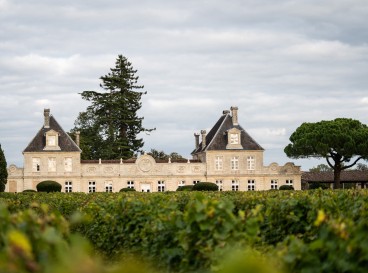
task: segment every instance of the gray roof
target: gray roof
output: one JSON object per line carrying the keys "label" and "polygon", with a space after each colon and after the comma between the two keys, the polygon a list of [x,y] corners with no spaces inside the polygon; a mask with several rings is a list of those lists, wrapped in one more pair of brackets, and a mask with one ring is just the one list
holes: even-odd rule
{"label": "gray roof", "polygon": [[51,114],[50,119],[50,124],[49,128],[41,128],[33,139],[28,145],[23,152],[46,152],[50,152],[50,150],[44,151],[44,148],[46,144],[46,140],[45,133],[51,130],[53,130],[59,133],[58,143],[61,150],[53,151],[54,152],[81,152],[81,150],[66,132],[62,128]]}
{"label": "gray roof", "polygon": [[206,146],[202,149],[202,143],[200,143],[198,149],[193,150],[192,154],[194,154],[205,151],[214,150],[230,150],[226,148],[228,143],[227,136],[226,132],[232,128],[236,128],[241,131],[241,141],[242,149],[235,149],[238,150],[264,150],[240,125],[233,125],[232,118],[229,113],[224,113],[219,119],[213,127],[206,136]]}
{"label": "gray roof", "polygon": [[[307,182],[327,182],[332,183],[334,180],[334,172],[332,171],[326,171],[322,172],[304,172],[301,177],[302,181]],[[349,170],[345,171],[342,171],[340,175],[340,181],[343,182],[368,182],[368,171],[354,170]]]}

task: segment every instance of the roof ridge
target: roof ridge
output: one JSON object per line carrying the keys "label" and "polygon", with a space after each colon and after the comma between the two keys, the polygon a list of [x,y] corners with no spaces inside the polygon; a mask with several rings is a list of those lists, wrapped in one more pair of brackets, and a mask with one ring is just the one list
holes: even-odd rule
{"label": "roof ridge", "polygon": [[263,150],[265,149],[255,140],[254,139],[240,124],[238,125],[243,132],[244,130],[244,134],[245,132],[253,142],[254,140],[254,144],[255,143]]}
{"label": "roof ridge", "polygon": [[227,117],[231,115],[228,113],[226,113],[224,118],[221,124],[219,125],[221,126],[218,126],[217,130],[213,136],[210,142],[210,143],[207,144],[204,150],[205,151],[207,151],[210,146],[211,145],[213,141],[216,137],[219,131],[222,127]]}
{"label": "roof ridge", "polygon": [[69,134],[65,132],[62,126],[60,126],[60,125],[57,121],[55,117],[52,115],[50,115],[50,118],[53,118],[54,122],[58,125],[61,130],[74,145],[81,153],[83,151],[80,148],[69,135]]}

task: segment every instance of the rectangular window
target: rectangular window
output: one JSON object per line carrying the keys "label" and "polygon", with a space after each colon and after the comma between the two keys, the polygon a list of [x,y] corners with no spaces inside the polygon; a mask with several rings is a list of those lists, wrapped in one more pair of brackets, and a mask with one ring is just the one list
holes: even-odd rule
{"label": "rectangular window", "polygon": [[163,181],[158,181],[158,192],[164,192],[165,190],[165,182]]}
{"label": "rectangular window", "polygon": [[40,158],[32,158],[32,171],[35,172],[39,172],[40,170]]}
{"label": "rectangular window", "polygon": [[215,161],[215,169],[218,170],[222,170],[223,168],[223,164],[222,157],[220,156],[216,156]]}
{"label": "rectangular window", "polygon": [[232,180],[232,191],[239,191],[239,181],[237,180]]}
{"label": "rectangular window", "polygon": [[276,179],[272,179],[274,180],[271,180],[271,189],[278,189],[278,181]]}
{"label": "rectangular window", "polygon": [[238,157],[232,157],[231,162],[231,169],[234,170],[239,170],[239,161]]}
{"label": "rectangular window", "polygon": [[134,181],[130,180],[128,181],[127,182],[127,188],[133,188],[134,190]]}
{"label": "rectangular window", "polygon": [[112,192],[113,191],[112,182],[110,181],[106,182],[105,183],[105,192]]}
{"label": "rectangular window", "polygon": [[65,184],[65,191],[66,193],[71,192],[72,192],[72,181],[66,181]]}
{"label": "rectangular window", "polygon": [[255,170],[255,158],[252,156],[248,156],[247,159],[247,169],[250,170]]}
{"label": "rectangular window", "polygon": [[89,193],[96,192],[96,182],[94,181],[89,181],[89,188],[88,186],[89,190]]}
{"label": "rectangular window", "polygon": [[64,171],[67,172],[72,172],[72,159],[71,157],[67,157],[65,158],[64,159]]}
{"label": "rectangular window", "polygon": [[218,190],[221,191],[223,191],[223,181],[221,180],[216,180],[216,185],[218,186]]}
{"label": "rectangular window", "polygon": [[248,180],[248,191],[255,191],[255,180]]}
{"label": "rectangular window", "polygon": [[287,180],[286,181],[286,185],[294,186],[293,185],[293,180],[289,179]]}
{"label": "rectangular window", "polygon": [[48,158],[48,172],[56,172],[56,159],[55,157],[52,157]]}
{"label": "rectangular window", "polygon": [[200,182],[199,180],[194,180],[193,182],[193,186],[194,185]]}
{"label": "rectangular window", "polygon": [[185,181],[183,180],[181,181],[179,181],[178,184],[179,187],[184,186],[185,186]]}

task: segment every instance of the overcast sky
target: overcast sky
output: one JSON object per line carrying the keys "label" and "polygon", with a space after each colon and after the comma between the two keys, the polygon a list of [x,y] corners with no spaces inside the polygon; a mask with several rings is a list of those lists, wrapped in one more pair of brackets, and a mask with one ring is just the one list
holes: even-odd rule
{"label": "overcast sky", "polygon": [[283,150],[291,133],[302,123],[346,117],[368,124],[368,0],[303,1],[245,0],[187,1],[159,0],[154,1],[96,0],[83,1],[71,0],[0,0],[0,143],[5,152],[8,164],[23,165],[22,152],[43,124],[43,108],[51,108],[51,112],[66,131],[71,129],[79,112],[85,110],[88,104],[77,94],[85,90],[99,90],[99,77],[108,73],[118,54],[125,55],[138,71],[139,81],[148,93],[142,99],[143,106],[139,114],[144,117],[144,127],[158,129],[150,135],[143,135],[146,150],[153,148],[169,153],[175,151],[188,158],[195,145],[193,133],[213,126],[224,110],[234,105],[239,107],[239,122],[265,150],[264,165],[274,162],[281,164],[292,161],[306,170],[325,161],[307,160],[293,160],[286,157]]}

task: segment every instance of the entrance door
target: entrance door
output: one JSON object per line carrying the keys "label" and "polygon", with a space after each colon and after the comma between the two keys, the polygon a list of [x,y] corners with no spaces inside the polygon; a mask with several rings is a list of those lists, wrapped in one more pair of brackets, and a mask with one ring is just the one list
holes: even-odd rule
{"label": "entrance door", "polygon": [[151,192],[151,185],[147,183],[143,184],[141,184],[141,191],[144,192]]}

